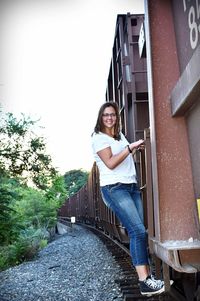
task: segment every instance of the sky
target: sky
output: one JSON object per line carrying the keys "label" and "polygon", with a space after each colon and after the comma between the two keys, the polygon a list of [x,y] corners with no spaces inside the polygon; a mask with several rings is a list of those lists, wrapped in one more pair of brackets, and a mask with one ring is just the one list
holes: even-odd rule
{"label": "sky", "polygon": [[111,59],[117,15],[129,13],[136,14],[144,13],[144,4],[142,0],[5,0],[0,2],[0,102],[4,111],[11,112],[18,116],[23,113],[35,120],[39,120],[37,124],[45,128],[39,134],[46,138],[47,153],[51,155],[54,167],[58,169],[61,174],[73,169],[81,169],[90,171],[94,162],[91,147],[90,137],[95,125],[99,108],[105,100],[106,85]]}

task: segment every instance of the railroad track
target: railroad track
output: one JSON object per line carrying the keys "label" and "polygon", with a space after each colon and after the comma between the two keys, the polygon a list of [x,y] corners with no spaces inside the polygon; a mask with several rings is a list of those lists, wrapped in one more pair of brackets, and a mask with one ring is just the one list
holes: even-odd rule
{"label": "railroad track", "polygon": [[138,278],[135,270],[131,263],[131,259],[129,251],[126,246],[122,245],[117,241],[112,238],[101,231],[95,228],[88,225],[84,225],[80,224],[85,227],[86,227],[101,239],[101,241],[105,244],[107,248],[111,253],[115,260],[119,265],[121,269],[124,276],[123,278],[116,279],[116,281],[119,285],[121,289],[123,295],[124,301],[136,301],[134,300],[141,301],[145,300],[154,301],[175,301],[172,296],[169,295],[169,293],[164,293],[160,295],[150,297],[142,296],[139,289],[138,282]]}

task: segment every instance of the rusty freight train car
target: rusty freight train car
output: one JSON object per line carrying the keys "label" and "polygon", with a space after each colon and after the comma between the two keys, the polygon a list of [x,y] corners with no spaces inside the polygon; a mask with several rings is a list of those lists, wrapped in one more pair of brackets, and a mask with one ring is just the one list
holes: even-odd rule
{"label": "rusty freight train car", "polygon": [[199,282],[200,258],[200,234],[198,204],[200,195],[200,136],[199,131],[200,125],[200,1],[155,1],[145,1],[145,32],[147,59],[149,103],[152,171],[153,203],[154,224],[149,234],[150,244],[153,252],[166,263],[166,267],[172,267],[174,271],[180,272],[183,279],[182,283],[187,282],[189,286],[184,288],[189,301],[195,298],[192,293],[195,289],[195,283]]}
{"label": "rusty freight train car", "polygon": [[[170,292],[176,300],[200,300],[200,230],[198,204],[200,196],[200,73],[200,3],[197,1],[145,0],[145,15],[118,15],[106,90],[105,100],[112,100],[118,103],[122,122],[122,131],[127,137],[129,141],[144,139],[146,144],[145,150],[135,153],[135,159],[144,206],[145,224],[148,229],[150,253],[156,258],[156,273],[162,272],[167,287],[169,287],[169,277],[173,278],[174,284]],[[129,240],[126,232],[115,216],[103,203],[99,190],[98,169],[94,164],[87,183],[79,192],[67,201],[60,210],[60,216],[76,216],[77,220],[97,227],[106,233],[127,244]]]}

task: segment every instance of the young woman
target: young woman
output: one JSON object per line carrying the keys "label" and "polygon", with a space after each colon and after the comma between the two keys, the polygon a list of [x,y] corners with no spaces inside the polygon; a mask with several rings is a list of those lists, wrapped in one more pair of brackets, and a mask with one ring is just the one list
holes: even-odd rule
{"label": "young woman", "polygon": [[94,132],[92,135],[92,146],[95,160],[99,169],[100,177],[100,188],[103,199],[105,203],[116,215],[126,229],[130,238],[130,251],[133,264],[135,266],[139,279],[139,283],[141,294],[148,295],[158,294],[164,291],[164,282],[161,280],[156,280],[153,276],[149,274],[149,260],[148,256],[146,230],[143,221],[143,210],[140,193],[137,186],[135,165],[133,159],[132,152],[144,145],[144,140],[139,140],[130,144],[120,130],[120,120],[118,107],[115,102],[106,102],[100,108]]}

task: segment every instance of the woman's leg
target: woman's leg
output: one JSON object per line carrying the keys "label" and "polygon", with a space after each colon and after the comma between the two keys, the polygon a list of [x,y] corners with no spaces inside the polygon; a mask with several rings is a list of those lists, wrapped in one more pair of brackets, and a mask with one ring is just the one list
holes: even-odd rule
{"label": "woman's leg", "polygon": [[[113,211],[127,230],[130,238],[130,251],[132,259],[134,266],[145,266],[148,265],[147,239],[146,235],[146,231],[143,223],[143,219],[141,216],[141,209],[138,207],[143,208],[139,204],[139,199],[137,193],[137,199],[136,203],[134,202],[132,194],[133,194],[133,184],[124,184],[118,183],[118,184],[101,187],[102,194],[104,199],[105,199],[106,203]],[[142,275],[145,269],[141,267],[139,267],[139,272],[143,271],[139,274]]]}
{"label": "woman's leg", "polygon": [[138,274],[138,277],[140,281],[143,281],[148,277],[149,273],[149,269],[148,265],[137,265],[139,266],[135,266],[137,274]]}
{"label": "woman's leg", "polygon": [[110,207],[122,223],[126,228],[128,232],[130,239],[130,251],[132,259],[133,265],[135,266],[139,279],[140,291],[142,295],[148,295],[148,296],[161,293],[164,291],[164,283],[159,280],[156,280],[149,276],[149,268],[148,263],[149,261],[147,249],[147,242],[146,231],[143,223],[143,219],[141,199],[138,193],[136,185],[132,184],[123,184],[119,183],[114,185],[108,185],[101,188],[102,195],[106,205]]}

